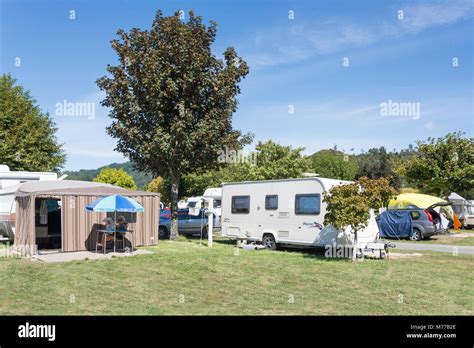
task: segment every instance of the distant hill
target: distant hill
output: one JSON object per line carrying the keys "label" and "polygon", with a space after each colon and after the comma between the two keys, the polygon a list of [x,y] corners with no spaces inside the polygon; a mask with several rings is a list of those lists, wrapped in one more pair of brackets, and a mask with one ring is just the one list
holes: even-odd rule
{"label": "distant hill", "polygon": [[123,163],[113,163],[109,165],[101,167],[97,169],[82,169],[78,171],[66,171],[63,173],[68,175],[67,179],[71,180],[92,181],[98,174],[102,169],[107,168],[113,168],[118,169],[122,168],[126,172],[132,176],[135,182],[140,189],[145,189],[149,182],[153,179],[152,175],[142,172],[135,170],[130,162]]}

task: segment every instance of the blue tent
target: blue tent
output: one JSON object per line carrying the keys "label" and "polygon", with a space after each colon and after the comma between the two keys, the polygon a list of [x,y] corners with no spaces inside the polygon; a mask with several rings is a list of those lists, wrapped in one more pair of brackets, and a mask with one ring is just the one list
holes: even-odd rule
{"label": "blue tent", "polygon": [[409,237],[412,233],[412,221],[410,211],[406,210],[387,210],[379,215],[377,220],[380,234],[380,237],[395,238],[405,237]]}

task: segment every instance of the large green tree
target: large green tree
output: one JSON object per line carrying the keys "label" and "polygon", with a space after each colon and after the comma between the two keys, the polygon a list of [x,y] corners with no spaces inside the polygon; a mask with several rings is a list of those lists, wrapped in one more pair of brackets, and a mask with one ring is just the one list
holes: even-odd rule
{"label": "large green tree", "polygon": [[56,137],[57,130],[53,121],[48,114],[42,112],[36,102],[22,86],[16,84],[16,80],[8,74],[0,75],[0,164],[6,164],[13,170],[40,171],[57,171],[64,165],[66,157]]}
{"label": "large green tree", "polygon": [[355,161],[354,156],[347,155],[335,148],[333,149],[323,149],[309,156],[311,163],[312,170],[320,176],[322,177],[343,180],[354,180],[355,177],[358,170],[357,162]]}
{"label": "large green tree", "polygon": [[462,194],[471,190],[474,186],[474,139],[466,137],[460,132],[455,133],[448,133],[446,136],[438,138],[430,138],[426,141],[417,141],[417,154],[410,157],[406,160],[399,163],[397,167],[398,173],[405,176],[408,182],[416,185],[421,188],[424,192],[431,193],[440,196],[445,196],[454,191]]}
{"label": "large green tree", "polygon": [[224,59],[219,59],[211,52],[211,47],[216,38],[217,24],[212,20],[207,28],[201,18],[190,11],[188,21],[182,21],[180,13],[167,17],[158,10],[150,30],[133,29],[128,32],[118,30],[119,39],[112,41],[112,46],[119,58],[118,65],[106,67],[110,76],[105,76],[97,80],[98,86],[107,93],[102,105],[110,108],[109,116],[114,120],[107,129],[108,133],[118,141],[116,149],[126,155],[138,169],[152,173],[153,177],[160,176],[170,178],[172,185],[172,215],[171,240],[178,236],[176,217],[178,190],[182,176],[189,172],[210,169],[218,166],[217,153],[225,147],[237,149],[251,141],[252,137],[232,128],[232,115],[237,109],[237,96],[240,92],[239,83],[249,72],[248,66],[230,46],[223,54]]}

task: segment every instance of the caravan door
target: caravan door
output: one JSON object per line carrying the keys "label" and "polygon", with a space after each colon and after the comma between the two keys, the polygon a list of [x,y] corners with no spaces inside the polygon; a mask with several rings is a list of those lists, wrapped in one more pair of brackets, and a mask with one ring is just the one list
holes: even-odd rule
{"label": "caravan door", "polygon": [[292,221],[294,221],[293,227],[294,235],[298,243],[310,245],[313,245],[323,227],[320,222],[321,218],[321,207],[322,197],[321,193],[312,192],[314,193],[296,193],[294,197],[294,207]]}

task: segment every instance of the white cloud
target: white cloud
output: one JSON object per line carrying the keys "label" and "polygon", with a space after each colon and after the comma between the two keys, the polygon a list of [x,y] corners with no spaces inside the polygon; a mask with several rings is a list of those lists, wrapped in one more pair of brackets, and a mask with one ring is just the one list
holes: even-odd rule
{"label": "white cloud", "polygon": [[[301,37],[306,36],[306,37],[315,53],[320,54],[329,54],[338,51],[343,48],[359,47],[369,45],[377,40],[377,35],[367,28],[366,28],[352,24],[339,25],[335,24],[333,25],[327,25],[326,27],[314,30],[308,30],[305,36],[304,32],[300,33]],[[332,30],[326,30],[329,26]]]}
{"label": "white cloud", "polygon": [[399,8],[404,11],[404,20],[396,20],[396,9],[393,18],[377,19],[377,22],[369,23],[354,23],[342,18],[331,18],[316,24],[314,22],[308,23],[274,27],[265,32],[261,31],[255,33],[243,51],[248,53],[243,55],[253,68],[259,68],[304,61],[317,55],[327,55],[350,49],[366,47],[383,40],[413,34],[436,26],[452,24],[473,17],[473,8],[471,0],[454,0],[452,1],[439,1],[435,3],[428,3],[412,4]]}
{"label": "white cloud", "polygon": [[402,26],[406,29],[413,32],[417,32],[434,26],[451,24],[464,19],[471,17],[473,13],[473,2],[470,0],[451,0],[449,1],[439,1],[435,3],[429,3],[411,4],[406,7],[401,8],[404,12],[404,18],[401,22]]}

